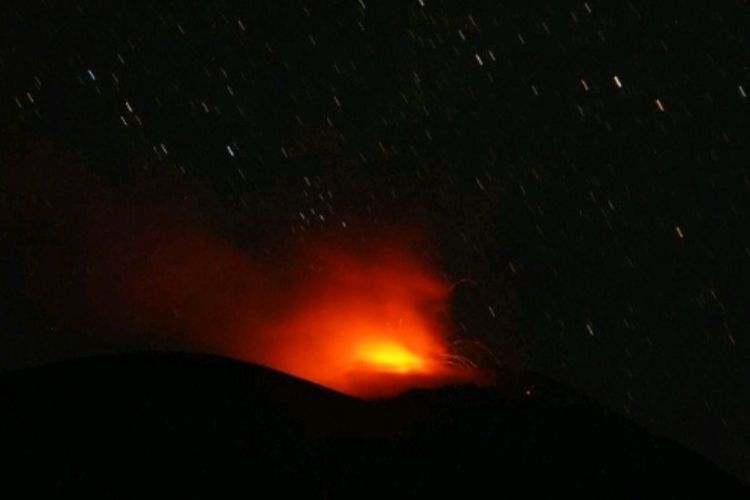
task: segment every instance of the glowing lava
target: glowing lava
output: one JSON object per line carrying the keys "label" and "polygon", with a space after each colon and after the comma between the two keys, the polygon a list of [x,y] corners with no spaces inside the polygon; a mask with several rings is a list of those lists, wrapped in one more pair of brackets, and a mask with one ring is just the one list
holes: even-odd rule
{"label": "glowing lava", "polygon": [[186,201],[195,198],[179,191],[170,197],[163,182],[127,191],[108,185],[81,167],[40,155],[26,158],[0,172],[18,200],[14,217],[30,227],[45,228],[42,237],[28,239],[40,244],[22,253],[29,256],[26,272],[28,294],[48,312],[86,332],[107,338],[106,344],[137,348],[150,347],[193,350],[214,353],[264,365],[357,397],[386,397],[416,388],[480,381],[478,371],[453,363],[449,340],[449,285],[424,261],[424,245],[415,244],[415,231],[344,231],[293,238],[276,246],[254,241],[252,253],[235,247],[209,226],[208,218],[195,217]]}
{"label": "glowing lava", "polygon": [[398,344],[392,343],[375,343],[369,344],[365,343],[358,348],[356,352],[356,356],[361,359],[362,364],[370,367],[376,371],[405,374],[424,372],[428,367],[428,360]]}
{"label": "glowing lava", "polygon": [[244,348],[243,357],[351,395],[362,397],[381,397],[394,395],[415,387],[432,387],[448,384],[475,381],[477,373],[466,368],[449,364],[450,354],[445,316],[448,307],[449,287],[410,253],[382,243],[379,248],[365,254],[326,249],[306,259],[314,259],[316,272],[307,272],[301,279],[299,293],[288,291],[294,298],[278,322],[262,325],[260,337]]}

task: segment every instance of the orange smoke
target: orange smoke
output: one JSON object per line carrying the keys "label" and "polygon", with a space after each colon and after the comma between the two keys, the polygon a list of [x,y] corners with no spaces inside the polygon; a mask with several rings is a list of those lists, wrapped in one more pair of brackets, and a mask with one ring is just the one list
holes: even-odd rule
{"label": "orange smoke", "polygon": [[240,352],[241,356],[346,393],[366,397],[394,394],[413,387],[428,387],[470,381],[475,374],[451,363],[444,316],[448,302],[448,287],[411,253],[391,241],[380,246],[364,255],[357,255],[345,250],[324,248],[318,252],[317,271],[305,277],[301,295],[282,317],[259,328],[260,338],[254,337]]}
{"label": "orange smoke", "polygon": [[[448,285],[418,257],[410,238],[382,235],[367,245],[353,245],[345,233],[321,235],[313,243],[298,241],[278,246],[269,254],[253,255],[229,244],[182,207],[138,194],[119,192],[82,171],[46,158],[26,159],[10,171],[23,173],[6,179],[18,195],[15,214],[26,226],[47,227],[47,233],[28,253],[28,292],[46,309],[71,324],[121,345],[151,345],[216,353],[267,366],[351,395],[370,398],[395,395],[411,388],[480,381],[477,372],[453,361],[448,340]],[[64,174],[66,183],[53,180]]]}

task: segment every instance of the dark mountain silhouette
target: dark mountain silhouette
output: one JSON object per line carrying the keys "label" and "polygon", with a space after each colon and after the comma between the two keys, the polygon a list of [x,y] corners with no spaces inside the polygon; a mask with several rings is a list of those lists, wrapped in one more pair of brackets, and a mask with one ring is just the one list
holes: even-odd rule
{"label": "dark mountain silhouette", "polygon": [[678,498],[706,494],[722,498],[747,497],[748,490],[705,460],[668,441],[655,436],[561,386],[531,374],[509,378],[503,387],[481,389],[469,386],[410,392],[396,399],[372,401],[354,399],[268,369],[208,355],[171,353],[105,355],[0,374],[0,450],[4,485],[19,482],[27,488],[50,487],[61,493],[76,493],[82,489],[136,496],[161,491],[207,495],[224,491],[248,497],[279,497],[293,493],[299,498],[500,497],[522,495],[537,497],[595,496],[601,498]]}

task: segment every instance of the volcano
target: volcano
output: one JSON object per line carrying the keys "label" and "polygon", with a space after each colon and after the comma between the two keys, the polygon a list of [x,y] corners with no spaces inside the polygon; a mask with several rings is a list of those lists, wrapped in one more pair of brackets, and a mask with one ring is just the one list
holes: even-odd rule
{"label": "volcano", "polygon": [[462,498],[517,496],[546,497],[571,495],[615,498],[688,497],[703,492],[724,498],[747,497],[748,490],[705,460],[671,442],[655,436],[564,387],[531,373],[497,376],[504,384],[491,387],[457,386],[411,391],[391,399],[360,400],[267,368],[215,356],[183,353],[145,353],[99,356],[2,373],[0,381],[3,410],[0,414],[0,452],[4,487],[17,482],[27,490],[42,486],[60,493],[91,491],[138,495],[156,492],[210,495],[222,492],[254,497],[295,495],[299,498],[441,498],[449,495]]}

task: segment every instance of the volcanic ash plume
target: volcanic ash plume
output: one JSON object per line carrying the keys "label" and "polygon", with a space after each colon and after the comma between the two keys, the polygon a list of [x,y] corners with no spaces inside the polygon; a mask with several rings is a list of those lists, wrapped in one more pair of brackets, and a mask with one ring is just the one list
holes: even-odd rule
{"label": "volcanic ash plume", "polygon": [[106,335],[111,342],[134,347],[153,346],[216,353],[264,365],[358,397],[392,396],[411,388],[480,381],[478,372],[452,361],[447,336],[448,286],[417,255],[406,237],[382,236],[365,248],[343,240],[341,235],[319,235],[314,241],[287,243],[258,256],[232,246],[184,205],[110,187],[82,169],[49,158],[37,156],[20,160],[3,174],[14,195],[9,207],[12,220],[35,233],[25,244],[27,293],[45,310],[92,335]]}

